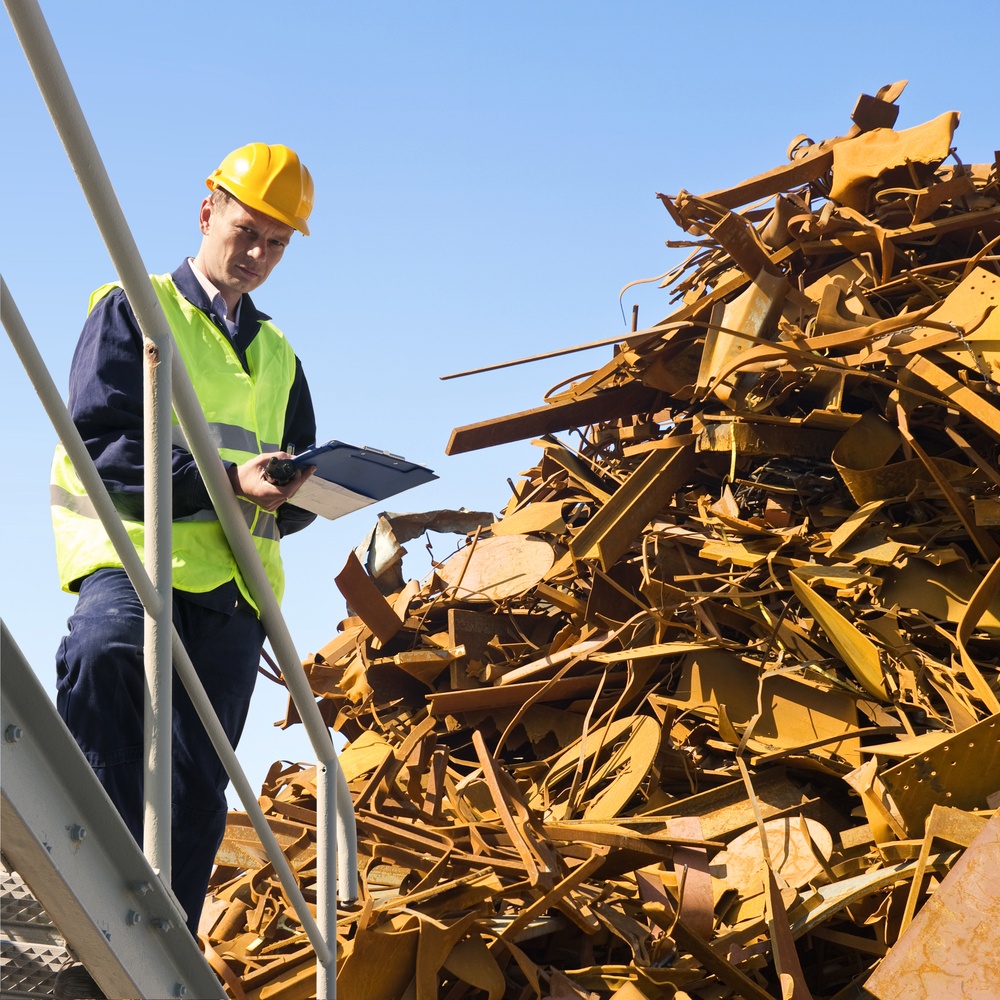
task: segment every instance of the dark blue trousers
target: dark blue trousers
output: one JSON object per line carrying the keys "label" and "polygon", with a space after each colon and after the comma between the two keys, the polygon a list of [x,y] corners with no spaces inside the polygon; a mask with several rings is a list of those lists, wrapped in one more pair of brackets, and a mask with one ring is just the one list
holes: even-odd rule
{"label": "dark blue trousers", "polygon": [[[143,609],[124,571],[105,568],[82,581],[78,602],[57,655],[57,708],[137,842],[142,845],[143,817],[143,736],[144,716]],[[191,933],[196,934],[207,885],[226,824],[228,777],[180,681],[174,676],[173,690],[172,757],[172,889],[186,912]],[[257,615],[230,583],[218,608],[205,606],[204,596],[174,592],[173,621],[232,745],[236,746],[245,723],[265,635]]]}

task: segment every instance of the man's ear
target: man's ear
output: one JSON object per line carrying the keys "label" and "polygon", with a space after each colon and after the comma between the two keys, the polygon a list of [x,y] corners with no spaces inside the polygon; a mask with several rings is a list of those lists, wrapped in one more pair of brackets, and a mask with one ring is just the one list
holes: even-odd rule
{"label": "man's ear", "polygon": [[206,197],[202,202],[199,213],[199,226],[201,233],[208,235],[210,219],[213,213],[213,207],[210,197]]}

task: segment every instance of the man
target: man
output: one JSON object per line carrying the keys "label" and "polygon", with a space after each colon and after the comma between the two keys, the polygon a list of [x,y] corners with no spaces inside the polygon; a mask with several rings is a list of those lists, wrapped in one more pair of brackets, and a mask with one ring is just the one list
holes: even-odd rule
{"label": "man", "polygon": [[[314,197],[311,176],[290,148],[254,142],[231,153],[206,181],[211,192],[200,207],[201,247],[171,275],[150,276],[278,600],[284,587],[278,538],[307,526],[315,516],[287,503],[313,469],[298,473],[291,482],[279,486],[265,474],[268,461],[306,448],[315,441],[315,414],[301,366],[280,330],[249,299],[282,257],[295,230],[305,235]],[[136,840],[141,844],[143,821],[143,609],[61,446],[53,463],[52,508],[61,586],[80,597],[57,655],[57,707]],[[238,741],[249,705],[265,635],[256,610],[216,517],[203,480],[175,422],[172,461],[174,622],[234,747]],[[94,293],[70,372],[69,410],[140,554],[144,539],[142,337],[122,288],[108,284]],[[172,885],[195,935],[214,858],[225,828],[227,777],[184,690],[175,677],[173,731]]]}

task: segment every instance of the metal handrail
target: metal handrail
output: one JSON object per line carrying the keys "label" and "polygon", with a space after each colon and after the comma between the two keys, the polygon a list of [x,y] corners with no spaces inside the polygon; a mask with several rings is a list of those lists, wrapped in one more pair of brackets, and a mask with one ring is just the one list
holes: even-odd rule
{"label": "metal handrail", "polygon": [[[80,478],[137,594],[144,605],[154,607],[160,599],[142,563],[89,453],[38,351],[4,280],[0,274],[0,319]],[[194,705],[269,857],[319,957],[329,952],[327,943],[314,920],[293,873],[262,811],[177,632],[172,630],[174,666]]]}
{"label": "metal handrail", "polygon": [[[330,888],[329,872],[336,870],[344,898],[352,900],[357,896],[357,847],[353,803],[327,727],[319,711],[277,603],[180,356],[170,348],[172,336],[85,119],[36,0],[5,0],[9,16],[143,332],[161,359],[170,355],[174,408],[246,584],[257,607],[287,685],[317,757],[317,911],[321,926],[309,938],[317,952],[317,997],[336,997],[335,949],[327,946],[336,940],[336,887]],[[248,814],[257,803],[226,739],[224,748],[218,748],[224,764],[228,755],[239,776],[229,772]],[[152,585],[144,571],[132,581],[146,608],[164,609],[163,590]],[[45,369],[45,376],[59,403],[59,419],[49,412],[65,444],[72,434],[58,425],[70,417]],[[187,685],[190,661],[175,639],[173,646],[178,672]],[[95,500],[104,488],[91,493],[91,485],[81,474],[85,487]],[[271,830],[260,815],[267,833],[257,830],[263,843]],[[281,862],[268,846],[268,852],[277,869]],[[75,455],[70,454],[78,472],[83,473]],[[330,795],[329,780],[336,782]],[[302,919],[304,929],[312,921]],[[121,526],[115,511],[113,519]]]}
{"label": "metal handrail", "polygon": [[95,218],[98,224],[117,271],[126,287],[136,290],[130,296],[145,337],[143,364],[144,423],[144,480],[147,519],[146,566],[158,596],[158,603],[147,611],[144,627],[144,668],[148,692],[144,731],[144,851],[154,868],[170,873],[170,786],[171,706],[170,641],[172,614],[171,561],[171,493],[159,484],[170,482],[171,438],[170,428],[171,367],[157,362],[169,361],[173,339],[163,318],[154,323],[147,318],[162,313],[95,143],[36,0],[5,0],[10,19]]}

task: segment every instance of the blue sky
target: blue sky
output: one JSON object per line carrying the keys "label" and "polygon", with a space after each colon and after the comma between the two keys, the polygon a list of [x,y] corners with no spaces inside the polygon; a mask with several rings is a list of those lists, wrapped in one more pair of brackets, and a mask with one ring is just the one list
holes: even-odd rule
{"label": "blue sky", "polygon": [[[434,467],[441,479],[392,501],[389,510],[463,508],[499,511],[509,498],[506,479],[533,465],[537,452],[528,442],[456,457],[443,454],[451,428],[538,405],[549,387],[605,362],[608,349],[448,382],[440,375],[616,335],[627,328],[618,294],[628,282],[663,273],[682,256],[663,242],[681,237],[654,194],[713,190],[781,164],[789,143],[801,132],[817,140],[845,132],[857,95],[905,77],[898,128],[916,125],[950,109],[963,112],[955,143],[964,162],[990,162],[1000,141],[994,79],[996,10],[994,4],[910,2],[815,4],[522,2],[230,3],[47,0],[41,5],[148,270],[169,271],[198,247],[197,215],[206,176],[230,149],[254,140],[294,146],[315,176],[316,200],[309,238],[296,240],[255,300],[285,330],[307,368],[322,437],[385,448]],[[58,385],[63,387],[90,291],[115,275],[8,19],[0,19],[0,83],[3,95],[3,276]],[[6,337],[0,337],[0,420],[12,466],[0,491],[0,615],[50,690],[53,655],[74,599],[58,592],[47,506],[48,465],[56,437]],[[284,547],[288,576],[285,615],[302,656],[333,638],[345,608],[332,580],[381,508],[373,507],[290,538]],[[301,732],[279,733],[270,724],[285,713],[284,693],[262,680],[240,756],[255,788],[273,760],[311,757]],[[638,302],[641,326],[671,313],[668,295],[653,284],[628,290],[623,312]],[[420,577],[427,566],[423,543],[415,540],[403,568]],[[453,539],[431,536],[436,557],[454,549]]]}

